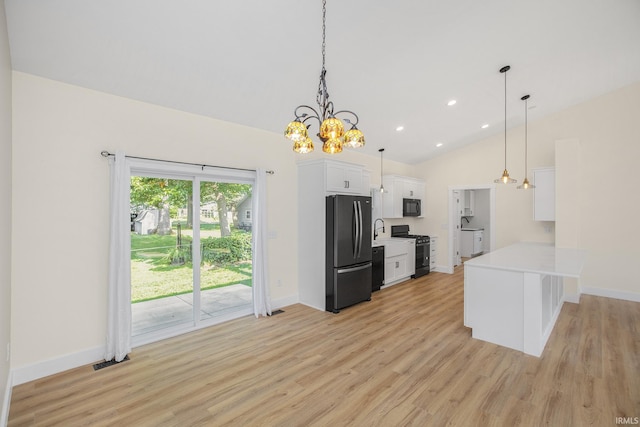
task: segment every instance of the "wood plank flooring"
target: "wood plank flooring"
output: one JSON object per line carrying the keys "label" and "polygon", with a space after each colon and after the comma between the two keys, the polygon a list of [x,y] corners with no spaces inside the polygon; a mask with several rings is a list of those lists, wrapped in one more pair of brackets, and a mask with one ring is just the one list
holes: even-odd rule
{"label": "wood plank flooring", "polygon": [[372,300],[347,309],[336,315],[297,305],[284,308],[285,312],[268,318],[247,317],[133,350],[130,361],[96,371],[87,366],[14,387],[8,426],[227,426],[437,426],[510,425],[539,426],[615,426],[617,417],[640,417],[640,303],[584,295],[579,305],[566,303],[541,359],[472,338],[463,324],[463,276],[461,267],[452,275],[435,273],[376,292]]}

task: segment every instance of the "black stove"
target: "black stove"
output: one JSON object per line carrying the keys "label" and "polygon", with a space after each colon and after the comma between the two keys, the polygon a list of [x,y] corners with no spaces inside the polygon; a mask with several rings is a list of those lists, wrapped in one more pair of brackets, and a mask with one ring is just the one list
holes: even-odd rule
{"label": "black stove", "polygon": [[428,274],[430,271],[430,237],[427,235],[417,235],[409,234],[409,225],[399,225],[395,226],[391,226],[391,237],[412,238],[416,239],[415,270],[415,274],[411,276],[415,278]]}

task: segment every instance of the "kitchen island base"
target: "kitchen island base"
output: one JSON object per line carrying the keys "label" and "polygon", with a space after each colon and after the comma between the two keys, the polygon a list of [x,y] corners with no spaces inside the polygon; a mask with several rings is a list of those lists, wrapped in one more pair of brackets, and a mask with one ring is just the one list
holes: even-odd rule
{"label": "kitchen island base", "polygon": [[519,243],[464,262],[464,325],[472,329],[472,337],[524,352],[537,357],[541,356],[565,301],[564,278],[579,278],[586,257],[584,251],[572,249],[559,249],[547,244],[527,243]]}
{"label": "kitchen island base", "polygon": [[564,290],[562,277],[523,272],[517,272],[465,266],[465,326],[472,328],[472,337],[521,351],[527,354],[540,357],[559,315],[564,301]]}

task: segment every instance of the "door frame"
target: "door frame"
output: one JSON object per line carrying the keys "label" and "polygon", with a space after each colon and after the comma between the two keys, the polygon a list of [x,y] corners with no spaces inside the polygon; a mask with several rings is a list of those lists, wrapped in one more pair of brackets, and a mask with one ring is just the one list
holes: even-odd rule
{"label": "door frame", "polygon": [[[201,181],[251,184],[255,190],[256,182],[256,172],[248,170],[195,165],[147,159],[130,158],[129,179],[133,176],[144,176],[160,178],[191,180],[193,187],[194,206],[193,211],[193,228],[200,228],[199,214],[200,210],[200,185]],[[254,313],[253,308],[245,310],[240,310],[203,321],[197,315],[193,316],[192,322],[181,325],[172,326],[155,331],[133,337],[131,341],[133,348],[150,343],[180,335],[240,317]],[[199,277],[195,277],[194,271],[193,285],[194,309],[200,309],[200,286]],[[200,251],[194,251],[192,263],[200,263]],[[200,245],[200,238],[199,233],[194,233],[193,245]]]}
{"label": "door frame", "polygon": [[454,196],[454,191],[473,190],[489,190],[489,223],[490,228],[489,237],[489,251],[493,250],[495,246],[495,223],[496,213],[495,205],[496,199],[495,195],[496,189],[496,184],[479,184],[477,185],[467,185],[449,186],[448,191],[449,206],[448,242],[448,263],[449,273],[453,273],[455,264],[454,234],[458,228],[458,214],[456,211]]}

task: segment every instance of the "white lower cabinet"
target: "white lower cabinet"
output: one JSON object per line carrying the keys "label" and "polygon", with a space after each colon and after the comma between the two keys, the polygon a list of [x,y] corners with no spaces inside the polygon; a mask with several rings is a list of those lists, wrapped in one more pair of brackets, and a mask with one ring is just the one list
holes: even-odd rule
{"label": "white lower cabinet", "polygon": [[430,236],[430,264],[429,268],[431,272],[435,271],[436,267],[436,263],[437,243],[437,236]]}
{"label": "white lower cabinet", "polygon": [[385,286],[392,285],[409,278],[415,273],[415,239],[401,239],[389,239],[385,241]]}
{"label": "white lower cabinet", "polygon": [[462,257],[472,257],[483,253],[483,230],[465,230],[463,229],[461,233],[461,238],[460,253]]}

